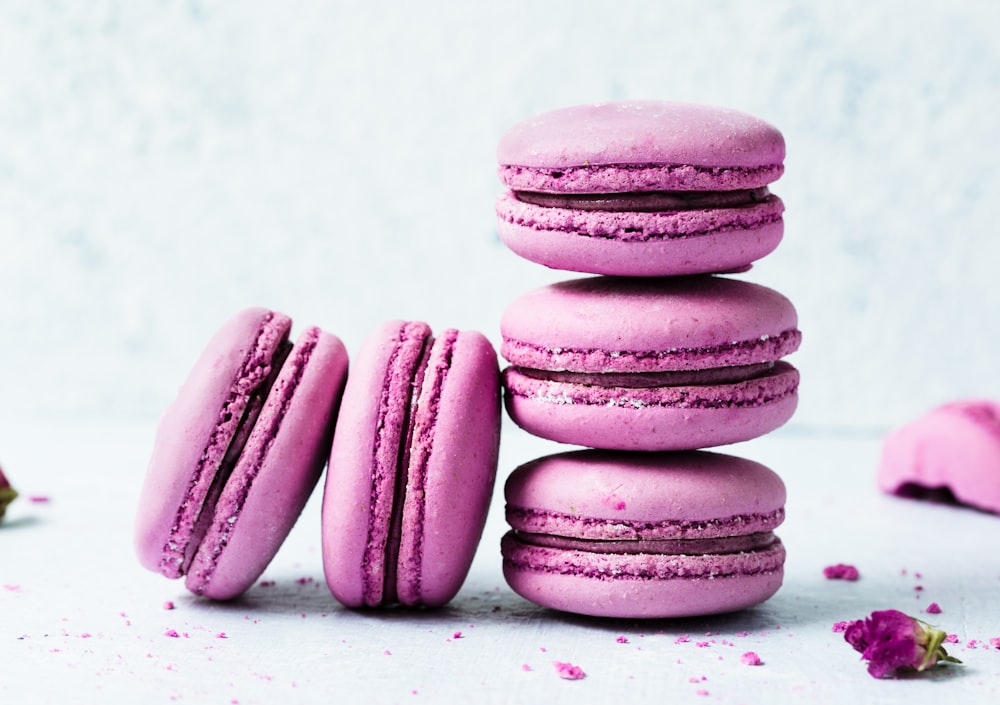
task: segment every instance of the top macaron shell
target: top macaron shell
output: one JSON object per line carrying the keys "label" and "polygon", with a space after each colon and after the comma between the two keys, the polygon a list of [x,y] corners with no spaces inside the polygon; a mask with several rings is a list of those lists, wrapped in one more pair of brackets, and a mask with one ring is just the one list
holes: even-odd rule
{"label": "top macaron shell", "polygon": [[[657,190],[727,190],[757,188],[780,178],[786,148],[781,133],[767,122],[736,110],[695,104],[661,101],[628,101],[561,108],[520,122],[503,135],[496,150],[503,183],[515,190],[593,193]],[[579,169],[579,173],[566,173],[566,169]],[[592,168],[618,166],[622,169]]]}
{"label": "top macaron shell", "polygon": [[800,342],[795,308],[786,297],[770,288],[744,281],[722,277],[696,277],[649,279],[589,277],[561,282],[529,291],[509,304],[501,318],[502,354],[512,365],[543,370],[595,373],[694,370],[774,361],[796,350]]}
{"label": "top macaron shell", "polygon": [[[519,122],[501,138],[497,150],[500,178],[510,191],[497,198],[498,234],[516,255],[556,269],[608,275],[652,277],[743,271],[775,249],[783,238],[783,202],[763,187],[781,177],[785,152],[782,134],[766,122],[734,110],[693,104],[657,101],[635,101],[568,107]],[[585,205],[574,198],[584,195],[601,197]]]}
{"label": "top macaron shell", "polygon": [[[426,325],[389,321],[371,335],[360,350],[347,387],[331,453],[323,507],[324,567],[329,587],[337,599],[349,607],[376,606],[397,600],[404,605],[438,606],[452,599],[464,581],[483,528],[496,471],[500,426],[499,375],[495,350],[481,334],[471,331],[445,331],[429,351],[427,368],[412,411],[411,434],[399,440],[407,446],[398,453],[402,462],[409,461],[403,485],[384,478],[405,496],[388,498],[375,474],[378,463],[378,438],[386,426],[399,423],[411,399],[386,395],[387,388],[400,386],[388,379],[393,357],[406,335],[416,335]],[[386,536],[373,524],[384,511],[399,512],[403,515],[392,520],[398,534]],[[397,583],[373,596],[370,585],[394,574]],[[385,542],[399,542],[397,566],[382,565],[381,561],[391,561],[398,552]],[[383,545],[368,546],[374,535]],[[397,507],[379,507],[388,501]],[[371,557],[378,565],[365,563]]]}
{"label": "top macaron shell", "polygon": [[583,450],[547,456],[521,465],[509,477],[504,488],[509,522],[515,530],[593,540],[677,539],[733,536],[773,530],[783,521],[786,489],[779,476],[768,468],[751,460],[714,452],[636,453]]}

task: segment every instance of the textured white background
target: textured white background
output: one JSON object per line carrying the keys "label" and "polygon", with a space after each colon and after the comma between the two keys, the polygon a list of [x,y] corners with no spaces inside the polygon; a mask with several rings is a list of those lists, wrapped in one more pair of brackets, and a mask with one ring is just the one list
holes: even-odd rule
{"label": "textured white background", "polygon": [[315,322],[339,334],[353,352],[377,322],[394,317],[425,319],[435,326],[477,327],[496,341],[500,314],[507,301],[531,286],[567,276],[515,258],[495,237],[495,141],[509,125],[536,112],[580,102],[627,98],[666,98],[728,105],[759,115],[783,129],[788,146],[786,175],[773,189],[787,201],[786,240],[747,277],[788,294],[798,307],[806,341],[794,360],[803,373],[801,409],[789,428],[875,431],[905,421],[936,402],[968,395],[1000,396],[996,349],[1000,336],[999,240],[993,213],[1000,186],[994,141],[1000,129],[1000,4],[989,1],[915,2],[509,2],[501,3],[165,2],[4,0],[0,13],[0,417],[155,419],[211,332],[235,309],[257,303],[285,310],[301,325]]}

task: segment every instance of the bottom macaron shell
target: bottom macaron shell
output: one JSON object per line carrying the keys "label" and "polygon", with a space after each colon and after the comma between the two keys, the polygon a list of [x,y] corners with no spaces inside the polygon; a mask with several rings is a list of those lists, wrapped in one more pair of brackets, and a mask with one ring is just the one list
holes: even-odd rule
{"label": "bottom macaron shell", "polygon": [[[622,572],[601,572],[602,568],[592,565],[589,554],[578,551],[561,551],[528,545],[518,540],[511,531],[502,540],[503,573],[510,587],[524,598],[541,606],[582,615],[618,618],[670,618],[708,615],[741,610],[764,602],[778,591],[783,579],[784,547],[778,542],[760,554],[735,554],[706,557],[631,555],[627,556],[592,555],[594,564],[622,563]],[[713,563],[713,572],[692,577],[666,573],[697,572],[703,569],[707,557]],[[651,565],[660,577],[642,577],[638,574]],[[629,564],[646,566],[630,571]]]}
{"label": "bottom macaron shell", "polygon": [[576,232],[540,229],[502,220],[497,227],[501,239],[513,252],[526,259],[556,269],[605,275],[649,277],[688,275],[701,273],[742,271],[774,250],[783,238],[783,224],[781,220],[743,229],[717,230],[677,237],[640,240],[590,236]]}
{"label": "bottom macaron shell", "polygon": [[791,418],[797,405],[798,371],[788,363],[778,362],[771,374],[737,383],[714,385],[639,389],[615,388],[543,380],[520,373],[515,367],[504,371],[505,402],[508,413],[519,426],[535,435],[559,442],[613,450],[685,450],[710,447],[750,440],[775,430]]}
{"label": "bottom macaron shell", "polygon": [[263,572],[296,522],[318,480],[324,465],[338,405],[347,374],[347,353],[339,338],[312,328],[301,336],[267,400],[230,481],[219,498],[212,526],[195,556],[185,582],[190,591],[215,599],[232,599],[248,589]]}

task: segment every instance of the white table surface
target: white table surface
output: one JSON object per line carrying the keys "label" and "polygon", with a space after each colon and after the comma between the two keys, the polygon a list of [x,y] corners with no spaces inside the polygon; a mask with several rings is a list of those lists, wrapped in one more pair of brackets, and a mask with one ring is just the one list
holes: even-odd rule
{"label": "white table surface", "polygon": [[[998,703],[1000,653],[988,640],[1000,636],[1000,518],[975,511],[882,496],[873,486],[880,439],[808,437],[785,431],[725,450],[766,463],[784,477],[789,490],[786,522],[779,532],[788,549],[785,585],[767,604],[737,614],[672,621],[608,621],[581,618],[537,608],[509,591],[501,575],[498,542],[504,528],[500,482],[517,464],[557,448],[506,426],[497,490],[481,547],[464,588],[447,608],[436,611],[350,611],[336,605],[322,581],[317,494],[263,579],[274,584],[256,586],[235,603],[216,604],[187,595],[182,585],[142,570],[132,554],[131,519],[154,428],[145,425],[4,423],[0,428],[0,462],[22,494],[0,529],[0,702],[6,704],[83,702],[124,703],[398,702],[597,703],[622,702],[818,703]],[[965,663],[916,678],[876,681],[831,625],[889,607],[923,617],[960,638],[950,651]],[[823,566],[841,562],[857,565],[862,576],[857,582],[825,580]],[[581,681],[559,679],[553,661],[572,662],[587,673]],[[761,655],[762,666],[742,665],[739,656],[749,650]],[[940,615],[921,614],[932,601],[942,606]]]}

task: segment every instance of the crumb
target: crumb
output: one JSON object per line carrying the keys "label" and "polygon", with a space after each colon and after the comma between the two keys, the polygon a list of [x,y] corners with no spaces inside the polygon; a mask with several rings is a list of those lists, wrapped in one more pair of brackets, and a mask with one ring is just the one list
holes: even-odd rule
{"label": "crumb", "polygon": [[841,633],[845,632],[850,622],[844,621],[840,621],[833,624],[832,631],[835,633]]}
{"label": "crumb", "polygon": [[559,677],[566,680],[578,680],[583,679],[586,675],[584,671],[580,667],[567,662],[554,661],[553,665]]}
{"label": "crumb", "polygon": [[220,632],[215,635],[215,638],[221,639],[225,639],[229,637],[228,636],[225,632]]}
{"label": "crumb", "polygon": [[958,643],[959,639],[957,634],[949,634],[944,638],[944,643],[952,643],[950,644]]}
{"label": "crumb", "polygon": [[46,503],[50,502],[50,497],[43,495],[35,495],[28,497],[29,502],[36,503]]}
{"label": "crumb", "polygon": [[706,690],[704,689],[700,689],[696,691],[696,695],[701,696],[708,696],[709,694],[710,693]]}
{"label": "crumb", "polygon": [[743,654],[740,658],[740,662],[745,665],[754,666],[758,666],[763,664],[758,654],[752,651],[750,651]]}
{"label": "crumb", "polygon": [[623,644],[629,643],[629,642],[628,638],[623,635],[616,637],[616,643]]}
{"label": "crumb", "polygon": [[170,637],[173,638],[179,638],[180,634],[175,630],[173,629],[169,629],[164,632],[164,636]]}
{"label": "crumb", "polygon": [[175,609],[175,604],[171,601],[168,600],[163,603],[162,608],[165,610],[171,610]]}
{"label": "crumb", "polygon": [[521,670],[525,672],[529,672],[533,670],[531,666],[529,664],[525,663],[521,665]]}
{"label": "crumb", "polygon": [[924,587],[921,585],[916,585],[915,587],[914,585],[914,590],[919,592],[924,590]]}
{"label": "crumb", "polygon": [[925,611],[929,614],[940,614],[942,611],[941,607],[935,602],[931,602],[928,606]]}
{"label": "crumb", "polygon": [[460,631],[456,631],[452,636],[453,639],[459,639],[463,638],[463,633]]}
{"label": "crumb", "polygon": [[823,569],[824,576],[829,580],[838,580],[857,581],[859,578],[859,571],[855,566],[842,563],[828,566]]}
{"label": "crumb", "polygon": [[989,642],[992,647],[996,649],[1000,649],[1000,637],[992,637]]}
{"label": "crumb", "polygon": [[392,654],[390,650],[387,649],[383,652],[385,656],[391,656]]}
{"label": "crumb", "polygon": [[684,635],[675,639],[675,644],[687,643],[691,640],[690,639],[688,635]]}
{"label": "crumb", "polygon": [[707,641],[700,641],[695,643],[698,648],[705,648],[709,647],[711,642]]}

